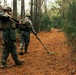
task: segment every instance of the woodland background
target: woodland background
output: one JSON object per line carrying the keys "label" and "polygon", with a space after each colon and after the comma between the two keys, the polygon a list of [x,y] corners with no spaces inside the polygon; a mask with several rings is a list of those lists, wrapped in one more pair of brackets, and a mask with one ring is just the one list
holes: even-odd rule
{"label": "woodland background", "polygon": [[[67,37],[68,41],[67,41],[69,45],[71,45],[74,50],[76,49],[75,45],[76,43],[76,0],[28,0],[28,4],[26,6],[27,0],[9,0],[11,1],[7,0],[0,0],[0,4],[4,7],[5,6],[9,6],[10,4],[10,6],[13,10],[13,16],[14,18],[19,20],[25,18],[25,15],[28,13],[31,15],[33,24],[36,31],[36,32],[45,31],[50,31],[52,27],[53,28],[59,28],[64,32],[66,37]],[[28,5],[28,9],[27,7]]]}

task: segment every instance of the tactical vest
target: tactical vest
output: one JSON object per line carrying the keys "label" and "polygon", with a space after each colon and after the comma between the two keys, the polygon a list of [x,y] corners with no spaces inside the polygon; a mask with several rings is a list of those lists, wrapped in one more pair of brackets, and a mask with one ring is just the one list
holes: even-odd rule
{"label": "tactical vest", "polygon": [[16,41],[15,31],[14,30],[12,26],[14,24],[11,22],[6,22],[5,26],[7,26],[3,28],[3,39],[6,40],[10,40],[8,41],[13,40],[11,41]]}
{"label": "tactical vest", "polygon": [[[6,14],[2,13],[0,13],[0,29],[6,29],[4,28],[8,29],[7,28],[15,27],[15,23],[14,26],[12,23],[14,22],[11,22],[9,18]],[[11,25],[12,25],[12,26],[11,27]]]}
{"label": "tactical vest", "polygon": [[30,23],[28,19],[27,21],[26,19],[22,21],[23,25],[21,26],[21,30],[30,31],[31,29]]}
{"label": "tactical vest", "polygon": [[15,31],[13,29],[9,29],[8,31],[8,29],[4,29],[3,32],[3,39],[7,41],[16,41]]}

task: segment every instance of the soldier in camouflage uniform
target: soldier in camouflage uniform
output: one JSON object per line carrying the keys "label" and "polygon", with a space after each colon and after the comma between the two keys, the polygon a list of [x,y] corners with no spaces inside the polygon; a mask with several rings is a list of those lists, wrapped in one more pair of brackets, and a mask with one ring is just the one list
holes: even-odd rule
{"label": "soldier in camouflage uniform", "polygon": [[3,8],[4,14],[2,14],[2,17],[0,14],[0,18],[2,26],[4,26],[2,31],[3,35],[4,45],[4,49],[2,55],[2,63],[1,67],[6,67],[7,65],[6,66],[6,61],[9,55],[10,52],[11,54],[13,59],[16,65],[20,65],[24,62],[22,61],[21,61],[18,59],[16,47],[15,43],[16,41],[15,33],[13,28],[13,24],[10,14],[11,16],[12,10],[10,7],[5,7]]}
{"label": "soldier in camouflage uniform", "polygon": [[22,19],[21,22],[22,23],[21,30],[21,36],[20,37],[21,41],[20,48],[21,52],[19,53],[21,53],[23,49],[24,51],[24,53],[29,53],[27,52],[30,40],[30,31],[32,31],[36,36],[36,33],[33,27],[31,20],[31,16],[30,15],[26,15],[26,18]]}

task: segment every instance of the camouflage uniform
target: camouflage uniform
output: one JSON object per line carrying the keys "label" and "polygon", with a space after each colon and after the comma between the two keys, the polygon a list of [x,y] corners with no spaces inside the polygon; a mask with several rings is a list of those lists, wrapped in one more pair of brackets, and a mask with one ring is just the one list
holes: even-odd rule
{"label": "camouflage uniform", "polygon": [[20,48],[22,51],[24,46],[24,50],[25,52],[23,53],[27,53],[28,48],[30,40],[30,31],[32,31],[35,35],[36,33],[33,27],[31,20],[27,17],[25,18],[21,21],[23,25],[22,24],[21,31],[21,37],[20,35],[21,42],[21,46]]}
{"label": "camouflage uniform", "polygon": [[[17,51],[15,43],[16,41],[15,32],[13,28],[13,22],[9,19],[7,14],[4,13],[2,16],[0,14],[1,25],[3,26],[2,31],[3,35],[2,33],[3,37],[4,43],[4,49],[2,55],[2,65],[6,65],[6,61],[9,55],[10,52],[11,54],[13,59],[16,65],[21,65],[22,63],[22,61],[19,61],[17,54]],[[4,17],[5,20],[3,20]]]}

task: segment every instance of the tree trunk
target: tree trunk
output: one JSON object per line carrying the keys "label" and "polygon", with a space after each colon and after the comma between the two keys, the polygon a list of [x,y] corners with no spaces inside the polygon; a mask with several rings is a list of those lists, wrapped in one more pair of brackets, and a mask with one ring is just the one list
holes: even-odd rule
{"label": "tree trunk", "polygon": [[68,10],[68,5],[69,7],[70,0],[62,0],[62,16],[64,21],[66,22],[67,18],[66,20],[66,14]]}
{"label": "tree trunk", "polygon": [[25,16],[25,1],[23,0],[21,0],[21,18],[22,20]]}
{"label": "tree trunk", "polygon": [[40,31],[41,19],[41,5],[43,2],[43,0],[34,0],[34,27],[37,33],[38,32]]}
{"label": "tree trunk", "polygon": [[40,32],[41,28],[40,30],[41,23],[41,12],[42,14],[41,7],[41,0],[39,0],[38,3],[38,27]]}
{"label": "tree trunk", "polygon": [[31,0],[31,12],[30,10],[31,17],[32,22],[33,20],[33,0]]}
{"label": "tree trunk", "polygon": [[4,6],[7,6],[7,0],[4,0]]}
{"label": "tree trunk", "polygon": [[13,0],[13,16],[16,20],[17,18],[17,0]]}
{"label": "tree trunk", "polygon": [[47,0],[44,1],[44,6],[45,14],[47,14]]}
{"label": "tree trunk", "polygon": [[38,31],[38,0],[34,0],[34,26],[37,33]]}

